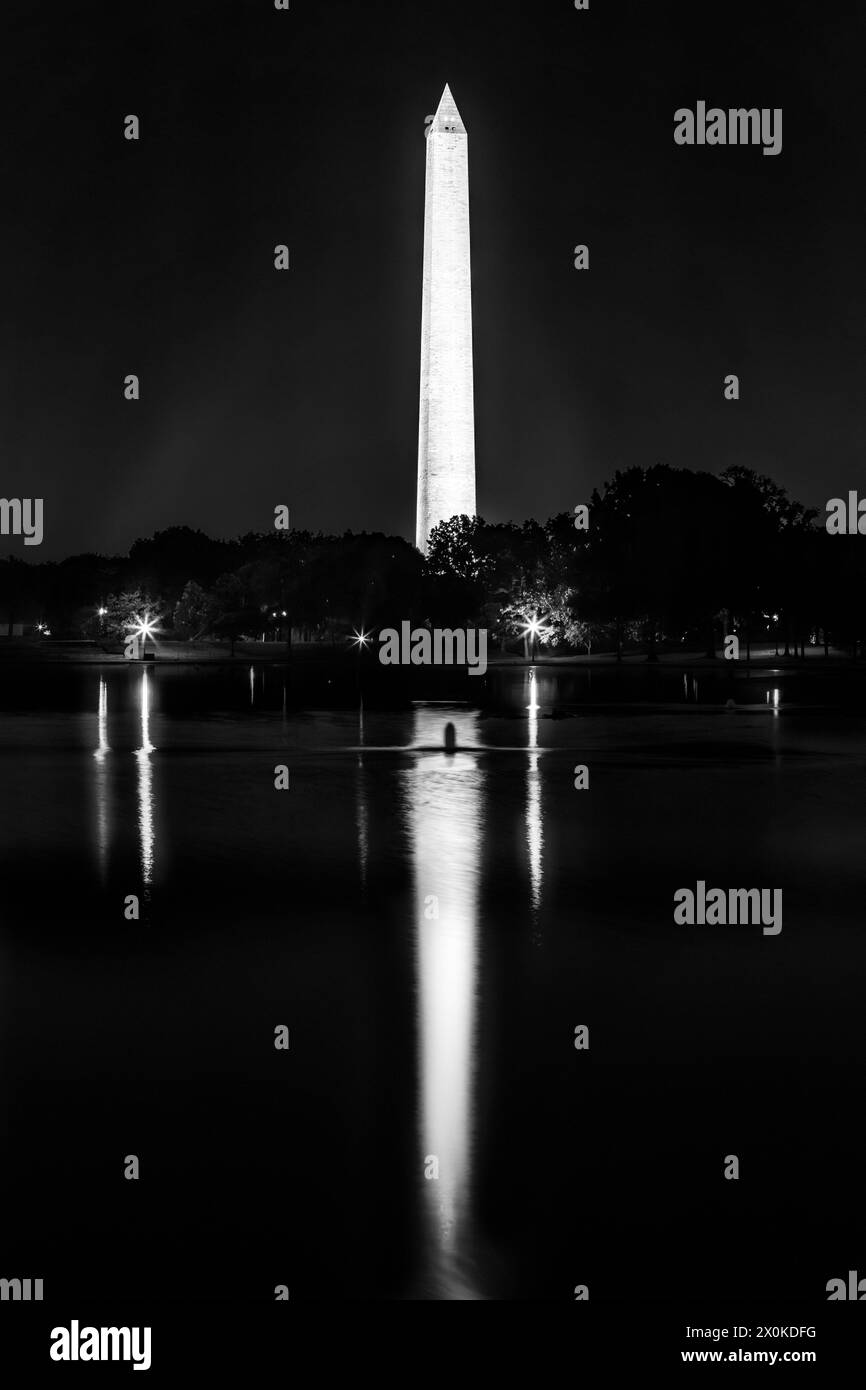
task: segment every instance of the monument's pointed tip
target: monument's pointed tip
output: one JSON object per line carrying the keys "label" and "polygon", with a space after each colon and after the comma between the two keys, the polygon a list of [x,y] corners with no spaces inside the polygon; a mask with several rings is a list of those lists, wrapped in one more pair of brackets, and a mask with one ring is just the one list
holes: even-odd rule
{"label": "monument's pointed tip", "polygon": [[466,129],[454,100],[450,85],[446,82],[431,129],[438,132],[466,134]]}

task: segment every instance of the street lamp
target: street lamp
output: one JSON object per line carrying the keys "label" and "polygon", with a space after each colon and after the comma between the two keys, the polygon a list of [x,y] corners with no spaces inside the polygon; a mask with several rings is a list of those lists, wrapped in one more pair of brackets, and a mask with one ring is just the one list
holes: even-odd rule
{"label": "street lamp", "polygon": [[550,629],[546,628],[536,616],[524,623],[523,631],[524,637],[530,639],[530,660],[534,659],[536,638],[549,635]]}
{"label": "street lamp", "polygon": [[362,660],[364,651],[371,641],[371,635],[366,633],[362,627],[361,631],[354,630],[353,636],[347,639],[357,647],[358,653],[357,675],[359,691],[361,687]]}
{"label": "street lamp", "polygon": [[130,630],[130,635],[141,640],[141,658],[144,660],[147,638],[155,639],[158,629],[156,622],[147,612],[143,618],[135,615],[132,623],[126,625]]}

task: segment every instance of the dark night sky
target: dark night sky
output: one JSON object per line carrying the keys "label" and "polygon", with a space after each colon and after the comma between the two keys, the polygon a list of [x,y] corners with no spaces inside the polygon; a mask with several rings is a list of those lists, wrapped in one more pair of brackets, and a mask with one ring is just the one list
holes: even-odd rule
{"label": "dark night sky", "polygon": [[[277,503],[288,503],[297,528],[414,531],[425,123],[448,80],[470,135],[479,511],[492,521],[569,510],[617,468],[661,462],[716,471],[735,461],[769,474],[814,506],[863,483],[865,353],[863,20],[854,5],[592,1],[588,14],[559,3],[371,3],[293,0],[290,13],[275,12],[271,1],[37,5],[14,0],[3,8],[0,404],[0,496],[44,497],[46,534],[41,551],[4,539],[3,548],[35,561],[90,549],[124,552],[134,538],[177,523],[228,536],[270,527]],[[756,148],[680,148],[673,143],[673,111],[702,99],[717,106],[783,107],[783,153],[772,159]],[[123,116],[134,111],[143,123],[138,145],[123,140]],[[125,373],[142,376],[142,402],[123,402]],[[573,270],[572,246],[590,244],[590,273]],[[741,376],[741,402],[723,401],[725,373]],[[291,246],[291,272],[273,270],[273,245]]]}

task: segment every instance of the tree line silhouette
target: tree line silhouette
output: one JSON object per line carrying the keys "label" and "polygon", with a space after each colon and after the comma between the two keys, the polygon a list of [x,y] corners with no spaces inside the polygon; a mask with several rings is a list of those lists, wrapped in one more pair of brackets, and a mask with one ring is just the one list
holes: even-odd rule
{"label": "tree line silhouette", "polygon": [[736,632],[744,646],[773,639],[786,654],[804,653],[807,644],[859,653],[866,634],[861,605],[866,556],[856,537],[830,536],[817,512],[804,508],[770,479],[735,465],[719,475],[661,465],[619,471],[590,497],[588,529],[579,530],[571,512],[545,522],[489,523],[478,517],[455,517],[435,528],[425,557],[403,538],[374,533],[331,535],[294,531],[218,540],[181,525],[135,542],[127,557],[80,554],[58,562],[29,563],[12,556],[0,562],[0,633],[11,634],[15,626],[105,644],[120,641],[136,614],[156,616],[162,635],[184,640],[284,639],[321,643],[401,623],[453,627],[484,626],[504,650],[521,645],[531,624],[534,640],[552,651],[623,653],[641,647],[650,659],[666,649],[717,651],[726,633]]}

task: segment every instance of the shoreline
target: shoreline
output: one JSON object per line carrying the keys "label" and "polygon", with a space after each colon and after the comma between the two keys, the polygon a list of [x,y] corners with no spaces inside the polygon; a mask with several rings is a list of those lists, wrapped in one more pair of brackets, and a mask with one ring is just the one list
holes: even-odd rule
{"label": "shoreline", "polygon": [[[129,660],[120,652],[107,651],[88,642],[36,642],[13,638],[0,640],[0,669],[43,666],[228,667],[263,665],[308,669],[329,667],[354,674],[360,669],[368,678],[377,664],[372,651],[360,659],[355,651],[318,644],[294,644],[289,654],[282,643],[238,643],[233,654],[214,643],[160,643],[153,658]],[[736,677],[744,674],[776,672],[807,672],[812,675],[848,672],[854,674],[866,669],[866,659],[835,650],[826,656],[822,648],[810,648],[805,658],[761,650],[732,663],[720,654],[713,658],[701,652],[660,653],[651,662],[643,652],[625,654],[619,661],[614,654],[587,655],[573,654],[537,656],[530,660],[521,655],[495,653],[487,658],[487,672],[507,670],[569,672],[600,670],[648,674],[654,671],[690,673],[698,671]],[[457,673],[468,672],[468,666],[430,668]],[[407,672],[421,668],[406,667]]]}

